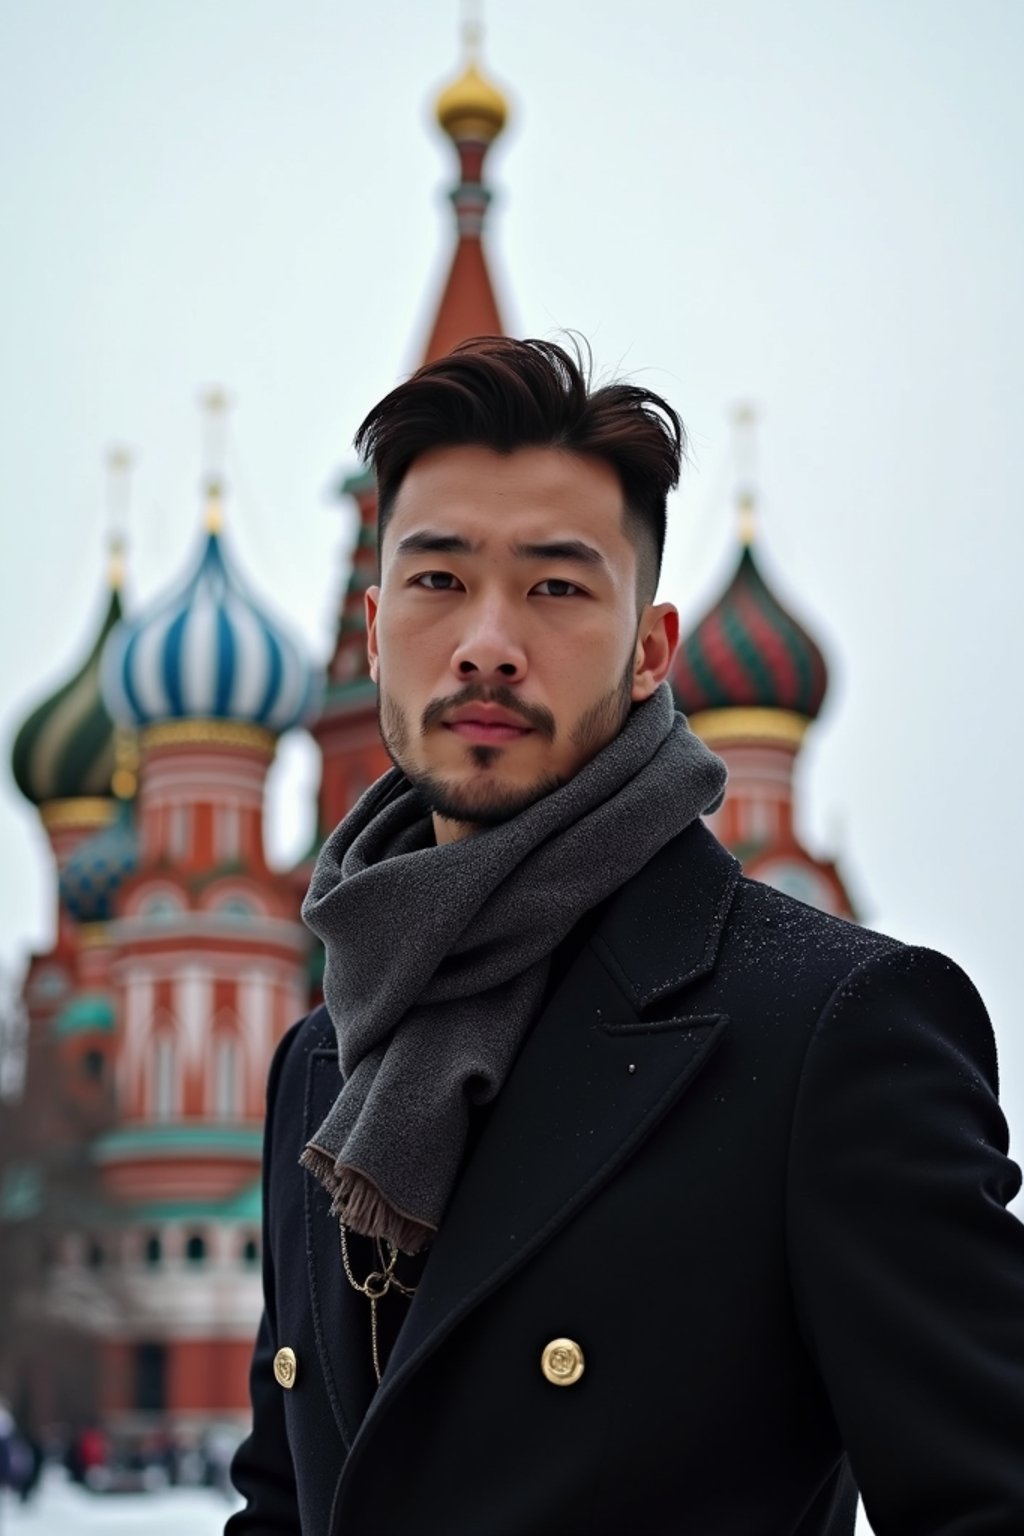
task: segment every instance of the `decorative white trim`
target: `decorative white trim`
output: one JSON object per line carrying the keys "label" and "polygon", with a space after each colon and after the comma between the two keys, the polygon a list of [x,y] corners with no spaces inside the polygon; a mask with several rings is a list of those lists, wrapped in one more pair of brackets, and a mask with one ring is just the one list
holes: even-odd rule
{"label": "decorative white trim", "polygon": [[181,1064],[174,1033],[164,1025],[155,1020],[149,1052],[149,1077],[148,1112],[153,1121],[161,1122],[173,1120],[180,1115]]}
{"label": "decorative white trim", "polygon": [[184,1055],[183,1065],[188,1069],[202,1071],[204,1065],[205,1043],[208,1037],[213,998],[213,980],[209,966],[193,962],[183,966],[178,972],[172,991],[174,1009],[179,1025]]}
{"label": "decorative white trim", "polygon": [[147,803],[161,803],[190,798],[233,798],[254,801],[262,798],[263,787],[269,764],[265,762],[216,763],[201,757],[185,757],[176,755],[173,762],[147,763],[144,781]]}
{"label": "decorative white trim", "polygon": [[[234,947],[233,952],[201,951],[203,963],[212,982],[220,981],[237,983],[258,974],[277,986],[297,988],[296,997],[303,1000],[304,956],[299,962],[282,960],[246,944]],[[118,984],[127,986],[136,975],[149,980],[173,980],[180,976],[183,966],[196,961],[197,949],[191,948],[153,950],[143,954],[133,953],[112,965],[112,978]],[[301,1012],[289,1015],[289,1024],[299,1017]]]}
{"label": "decorative white trim", "polygon": [[[110,942],[117,949],[171,939],[186,942],[199,938],[225,942],[229,948],[259,950],[269,944],[288,949],[303,957],[308,949],[308,933],[296,920],[280,918],[254,918],[243,926],[235,919],[219,918],[215,912],[188,912],[177,918],[168,917],[157,920],[134,916],[122,918],[110,923]],[[186,956],[191,952],[187,947],[181,953]]]}
{"label": "decorative white trim", "polygon": [[743,802],[741,814],[741,838],[745,841],[749,840],[758,843],[767,842],[775,837],[778,831],[777,803],[773,802],[762,796],[753,796]]}
{"label": "decorative white trim", "polygon": [[152,977],[138,967],[134,967],[125,975],[124,1010],[124,1043],[117,1062],[119,1100],[122,1106],[140,1102],[143,1096],[141,1079],[154,1003],[154,985]]}
{"label": "decorative white trim", "polygon": [[190,846],[194,832],[193,821],[193,805],[179,801],[169,804],[167,811],[166,851],[171,858],[177,861],[187,860],[190,850]]}
{"label": "decorative white trim", "polygon": [[244,1068],[245,1056],[234,1016],[223,1008],[215,1018],[211,1030],[206,1098],[207,1112],[219,1122],[233,1122],[243,1120],[246,1108],[247,1086]]}
{"label": "decorative white trim", "polygon": [[275,977],[263,969],[249,974],[238,983],[238,1015],[246,1046],[245,1059],[247,1070],[247,1103],[259,1105],[272,1050],[271,1028]]}
{"label": "decorative white trim", "polygon": [[[203,891],[199,912],[217,914],[227,902],[235,900],[245,903],[249,910],[245,915],[245,927],[254,918],[269,919],[266,900],[245,877],[232,874],[219,879]],[[241,921],[241,914],[222,914],[233,917],[235,921]]]}
{"label": "decorative white trim", "polygon": [[121,920],[142,919],[151,924],[156,919],[156,915],[148,913],[145,909],[156,897],[172,903],[180,913],[187,910],[181,888],[178,884],[168,879],[158,878],[147,882],[133,891],[126,906],[124,916]]}

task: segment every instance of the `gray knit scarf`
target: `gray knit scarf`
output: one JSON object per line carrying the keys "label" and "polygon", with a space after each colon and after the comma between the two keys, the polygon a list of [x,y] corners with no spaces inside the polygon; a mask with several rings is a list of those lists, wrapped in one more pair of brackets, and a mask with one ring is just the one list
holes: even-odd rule
{"label": "gray knit scarf", "polygon": [[410,1255],[422,1249],[439,1227],[460,1167],[471,1104],[486,1104],[498,1094],[543,999],[552,952],[587,912],[636,874],[671,838],[722,801],[727,770],[674,710],[667,683],[633,709],[620,733],[569,780],[504,823],[436,846],[431,817],[420,794],[396,768],[373,784],[321,847],[301,916],[326,947],[325,1001],[337,1033],[343,1087],[300,1159],[333,1196],[332,1212],[358,1233],[384,1238]]}

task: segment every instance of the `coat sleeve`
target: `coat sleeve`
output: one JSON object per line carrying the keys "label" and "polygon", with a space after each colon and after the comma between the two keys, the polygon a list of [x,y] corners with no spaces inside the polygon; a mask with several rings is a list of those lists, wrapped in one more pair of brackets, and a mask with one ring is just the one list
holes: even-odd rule
{"label": "coat sleeve", "polygon": [[801,1329],[827,1390],[875,1536],[1019,1536],[1024,1530],[1024,1228],[1006,1208],[1022,1184],[1020,1170],[1008,1156],[1008,1132],[997,1101],[996,1049],[985,1009],[969,979],[950,960],[929,950],[900,947],[862,964],[835,991],[809,1042],[794,1113],[788,1177],[788,1252]]}
{"label": "coat sleeve", "polygon": [[297,1024],[280,1040],[269,1071],[263,1149],[262,1224],[264,1308],[254,1348],[250,1372],[250,1391],[253,1413],[252,1431],[239,1447],[231,1463],[231,1481],[246,1500],[246,1506],[227,1520],[224,1536],[301,1536],[294,1469],[285,1427],[283,1395],[273,1375],[273,1360],[278,1347],[276,1333],[276,1289],[269,1229],[269,1193],[275,1099],[283,1062],[299,1028]]}

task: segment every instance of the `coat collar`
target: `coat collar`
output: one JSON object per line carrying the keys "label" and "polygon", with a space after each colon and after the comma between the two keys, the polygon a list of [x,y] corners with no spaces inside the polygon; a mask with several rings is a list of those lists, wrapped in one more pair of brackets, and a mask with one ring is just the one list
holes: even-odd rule
{"label": "coat collar", "polygon": [[680,992],[714,967],[723,928],[742,868],[700,821],[695,821],[651,860],[638,877],[628,883],[613,897],[591,942],[635,1009],[643,1011],[664,994]]}
{"label": "coat collar", "polygon": [[608,902],[588,943],[572,963],[527,1038],[457,1186],[381,1383],[350,1451],[335,1506],[340,1520],[347,1493],[387,1405],[467,1312],[534,1256],[619,1169],[676,1101],[717,1047],[728,1024],[724,1014],[687,1013],[680,993],[713,968],[740,871],[738,865],[703,825],[695,822]]}

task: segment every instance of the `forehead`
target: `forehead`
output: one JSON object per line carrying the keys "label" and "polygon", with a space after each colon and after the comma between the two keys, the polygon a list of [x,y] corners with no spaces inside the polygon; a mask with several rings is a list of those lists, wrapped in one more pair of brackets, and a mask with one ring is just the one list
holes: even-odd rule
{"label": "forehead", "polygon": [[477,444],[433,449],[418,456],[407,471],[395,499],[385,535],[385,545],[426,519],[443,532],[473,531],[474,540],[537,537],[548,535],[583,537],[598,545],[611,561],[620,562],[632,551],[623,528],[624,502],[620,483],[613,467],[602,460],[551,447],[530,447],[503,454]]}

